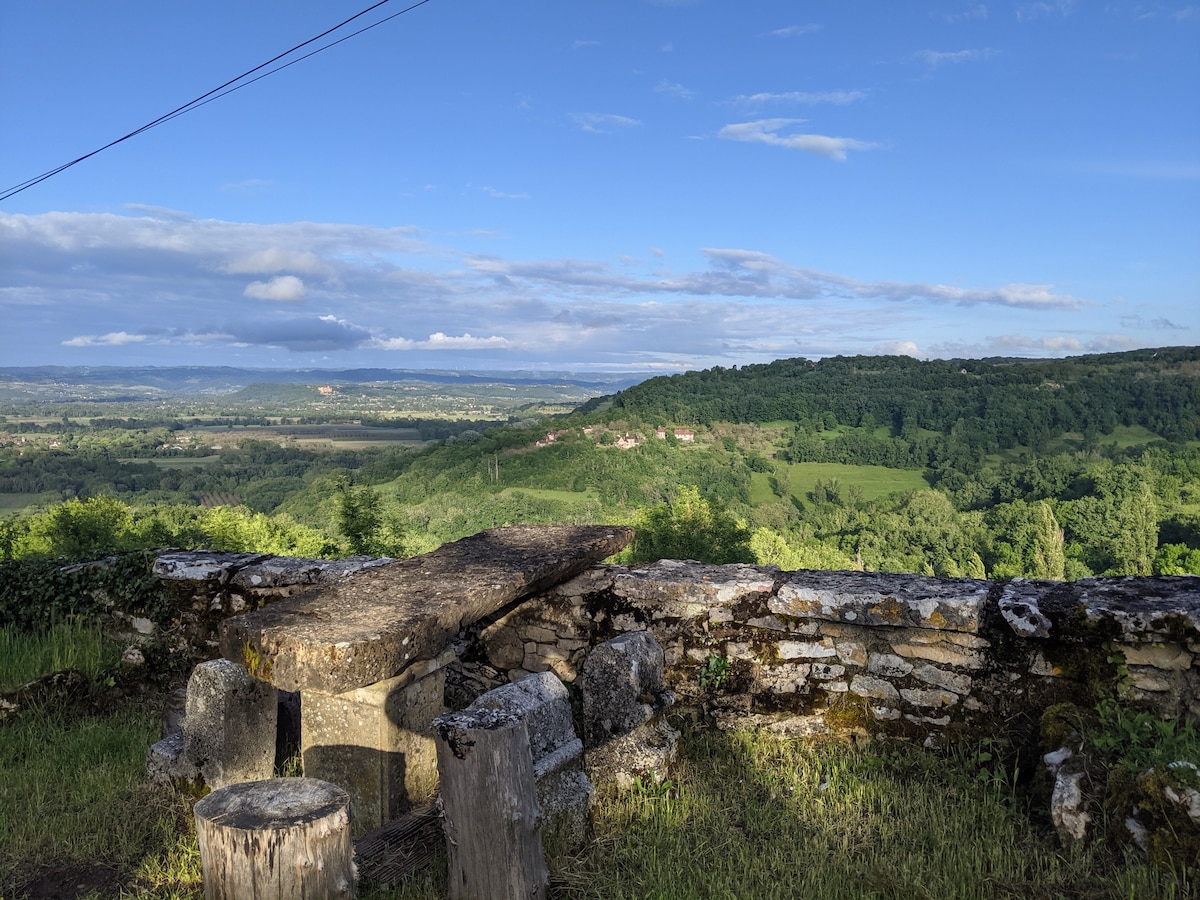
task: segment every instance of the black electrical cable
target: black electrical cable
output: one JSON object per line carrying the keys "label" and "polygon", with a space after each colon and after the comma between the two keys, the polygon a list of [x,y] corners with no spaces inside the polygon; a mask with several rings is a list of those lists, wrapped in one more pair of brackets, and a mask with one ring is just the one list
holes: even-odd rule
{"label": "black electrical cable", "polygon": [[378,2],[319,34],[293,47],[131,132],[73,160],[26,181],[11,187],[0,193],[0,202],[42,182],[79,163],[135,136],[251,84],[272,74],[339,44],[425,4],[430,0],[420,0],[403,9],[367,26],[311,51],[296,59],[280,65],[246,81],[248,77],[344,27],[355,20],[392,1],[380,0]]}

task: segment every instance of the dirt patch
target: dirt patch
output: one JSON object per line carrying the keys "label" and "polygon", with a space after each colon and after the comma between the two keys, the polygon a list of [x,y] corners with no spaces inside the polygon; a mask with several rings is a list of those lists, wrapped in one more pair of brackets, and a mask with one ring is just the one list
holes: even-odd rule
{"label": "dirt patch", "polygon": [[16,891],[14,900],[72,900],[92,894],[116,895],[120,877],[114,869],[87,863],[62,863],[55,865],[47,866]]}

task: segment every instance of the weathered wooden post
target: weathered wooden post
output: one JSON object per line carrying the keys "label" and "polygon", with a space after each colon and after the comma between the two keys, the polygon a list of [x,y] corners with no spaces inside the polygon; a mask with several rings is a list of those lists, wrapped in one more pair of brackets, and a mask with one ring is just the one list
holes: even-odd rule
{"label": "weathered wooden post", "polygon": [[355,896],[355,872],[350,832],[349,795],[337,786],[312,778],[280,778],[237,784],[218,789],[197,803],[194,810],[206,900],[323,900]]}
{"label": "weathered wooden post", "polygon": [[540,817],[528,730],[524,718],[506,710],[472,709],[439,717],[436,721],[438,763],[449,861],[448,872],[449,900],[542,900],[546,897],[548,873],[544,857]]}

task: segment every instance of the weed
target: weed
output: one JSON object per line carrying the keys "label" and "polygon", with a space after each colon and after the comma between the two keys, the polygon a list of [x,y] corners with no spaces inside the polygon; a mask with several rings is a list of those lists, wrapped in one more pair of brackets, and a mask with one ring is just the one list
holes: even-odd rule
{"label": "weed", "polygon": [[699,682],[701,689],[712,691],[720,690],[726,684],[729,675],[730,663],[728,659],[709,653],[700,669]]}

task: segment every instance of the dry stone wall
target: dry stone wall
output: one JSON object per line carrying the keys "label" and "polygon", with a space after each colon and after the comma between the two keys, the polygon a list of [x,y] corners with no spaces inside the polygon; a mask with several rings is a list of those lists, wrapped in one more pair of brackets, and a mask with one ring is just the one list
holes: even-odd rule
{"label": "dry stone wall", "polygon": [[[934,741],[947,733],[998,734],[1026,728],[1033,733],[1039,713],[1054,702],[1087,700],[1100,686],[1157,708],[1164,716],[1200,717],[1200,577],[1096,578],[1067,583],[1014,580],[1008,583],[860,572],[788,572],[747,565],[716,566],[666,560],[643,566],[595,565],[576,577],[515,602],[465,628],[452,643],[454,660],[446,666],[446,706],[460,710],[485,691],[528,674],[550,670],[570,685],[593,646],[624,633],[648,630],[665,650],[666,687],[677,695],[677,710],[719,727],[757,726],[790,735],[879,734]],[[163,554],[153,569],[175,601],[158,622],[129,622],[135,629],[186,643],[200,656],[217,656],[216,630],[221,620],[302,591],[333,589],[354,572],[389,560],[294,560],[259,555],[190,552]]]}
{"label": "dry stone wall", "polygon": [[1023,581],[999,582],[860,572],[783,572],[767,567],[662,561],[639,567],[601,565],[476,627],[460,647],[460,661],[448,674],[449,688],[466,695],[530,672],[551,670],[568,683],[576,678],[590,647],[623,632],[649,630],[664,648],[667,685],[696,716],[721,728],[755,726],[795,736],[880,734],[936,742],[944,735],[989,735],[1036,730],[1039,713],[1053,703],[1093,696],[1097,690],[1117,689],[1129,699],[1150,704],[1166,716],[1200,717],[1200,578],[1093,578],[1071,583]]}

